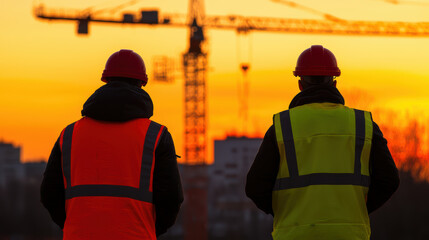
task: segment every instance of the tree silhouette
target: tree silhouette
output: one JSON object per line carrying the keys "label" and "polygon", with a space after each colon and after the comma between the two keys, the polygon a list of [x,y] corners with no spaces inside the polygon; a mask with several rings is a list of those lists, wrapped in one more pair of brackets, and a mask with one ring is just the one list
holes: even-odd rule
{"label": "tree silhouette", "polygon": [[[400,170],[400,178],[401,182],[398,190],[386,204],[370,216],[371,220],[372,235],[370,239],[377,240],[403,240],[407,239],[418,240],[424,240],[429,239],[429,207],[429,161],[427,149],[427,138],[426,125],[419,122],[416,118],[412,119],[407,116],[408,120],[404,127],[391,122],[389,125],[380,126],[385,136],[389,140],[389,145],[392,155]],[[387,119],[398,119],[398,116],[392,116]]]}

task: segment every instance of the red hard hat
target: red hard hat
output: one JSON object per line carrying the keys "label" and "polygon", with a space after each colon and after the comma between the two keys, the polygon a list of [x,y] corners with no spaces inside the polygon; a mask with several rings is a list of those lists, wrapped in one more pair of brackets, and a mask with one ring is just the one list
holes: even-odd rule
{"label": "red hard hat", "polygon": [[148,78],[146,72],[146,68],[143,60],[141,56],[131,50],[123,49],[119,51],[112,54],[107,61],[102,76],[101,81],[107,82],[106,77],[123,77],[137,79],[142,81],[142,85],[144,86],[147,84]]}
{"label": "red hard hat", "polygon": [[294,76],[340,76],[341,72],[337,65],[336,59],[333,53],[327,49],[320,45],[312,45],[311,48],[307,49],[301,53],[297,61],[297,65],[296,66],[295,71],[293,71]]}

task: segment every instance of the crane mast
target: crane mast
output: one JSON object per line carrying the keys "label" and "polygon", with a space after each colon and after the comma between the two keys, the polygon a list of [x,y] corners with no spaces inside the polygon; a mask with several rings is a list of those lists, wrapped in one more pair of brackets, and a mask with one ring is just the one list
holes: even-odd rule
{"label": "crane mast", "polygon": [[[185,157],[184,162],[188,164],[206,164],[206,158],[205,154],[207,140],[206,133],[206,80],[207,58],[207,54],[205,50],[205,39],[203,26],[201,24],[202,20],[197,19],[199,15],[197,15],[190,19],[191,23],[189,25],[189,45],[188,49],[183,55],[184,85],[184,92],[185,128]],[[191,2],[199,3],[201,1],[195,0],[191,0]]]}
{"label": "crane mast", "polygon": [[188,20],[189,28],[189,46],[187,51],[183,55],[184,87],[184,163],[184,189],[186,202],[184,206],[184,225],[184,240],[204,240],[208,238],[207,229],[207,169],[206,152],[207,140],[206,127],[207,123],[206,114],[207,97],[206,93],[207,53],[205,49],[205,40],[204,29],[202,24],[204,20],[204,11],[203,0],[189,0]]}

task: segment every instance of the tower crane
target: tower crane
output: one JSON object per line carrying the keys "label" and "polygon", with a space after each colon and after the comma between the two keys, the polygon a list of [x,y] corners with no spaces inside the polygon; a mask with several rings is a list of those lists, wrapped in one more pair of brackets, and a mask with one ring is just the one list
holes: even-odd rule
{"label": "tower crane", "polygon": [[[276,32],[306,34],[320,34],[337,35],[356,36],[419,37],[429,37],[429,22],[373,21],[346,20],[338,21],[332,21],[312,19],[279,18],[265,17],[248,17],[236,15],[228,15],[226,16],[205,16],[200,24],[202,29],[208,28],[241,31],[255,31]],[[196,30],[192,26],[193,22],[188,22],[186,15],[180,14],[166,14],[160,15],[158,11],[141,11],[138,19],[132,14],[123,14],[122,18],[110,18],[96,17],[91,14],[73,13],[68,13],[65,10],[57,11],[50,9],[46,9],[42,4],[34,8],[34,12],[37,17],[41,19],[52,20],[75,21],[78,23],[78,34],[88,34],[88,22],[115,24],[146,25],[151,25],[175,27],[185,27]]]}
{"label": "tower crane", "polygon": [[[73,21],[78,23],[77,34],[89,34],[89,23],[123,24],[145,26],[151,25],[171,27],[183,27],[189,29],[189,37],[188,50],[182,55],[184,76],[184,161],[185,165],[184,184],[186,200],[184,215],[184,240],[207,240],[207,187],[206,148],[207,144],[206,127],[206,104],[207,100],[206,87],[207,60],[206,39],[204,33],[206,28],[233,30],[240,32],[260,31],[271,32],[357,36],[374,36],[429,37],[429,22],[397,22],[344,20],[325,13],[323,20],[310,19],[279,18],[265,17],[248,17],[235,15],[223,16],[205,16],[203,0],[189,0],[188,14],[161,14],[156,10],[142,10],[135,14],[125,13],[120,17],[100,17],[90,11],[81,11],[75,12],[68,10],[56,11],[52,9],[47,9],[42,5],[36,6],[33,12],[38,19],[50,20]],[[289,5],[304,9],[311,9],[283,0]],[[316,14],[316,10],[310,10]]]}

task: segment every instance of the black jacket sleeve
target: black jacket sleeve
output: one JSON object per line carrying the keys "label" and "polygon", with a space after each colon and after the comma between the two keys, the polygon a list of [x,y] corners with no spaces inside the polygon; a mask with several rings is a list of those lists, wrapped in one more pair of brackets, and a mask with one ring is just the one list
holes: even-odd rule
{"label": "black jacket sleeve", "polygon": [[156,235],[158,236],[164,233],[175,223],[181,204],[184,200],[180,176],[179,174],[174,144],[170,133],[165,129],[162,135],[155,153],[155,163],[153,179],[153,200],[156,212]]}
{"label": "black jacket sleeve", "polygon": [[41,202],[48,211],[53,221],[62,229],[64,226],[66,216],[65,209],[65,195],[64,186],[61,163],[61,151],[59,141],[59,137],[52,150],[44,173],[43,180],[41,186],[40,192],[41,196]]}
{"label": "black jacket sleeve", "polygon": [[373,126],[373,136],[370,157],[370,184],[367,201],[367,207],[368,213],[370,213],[382,206],[393,194],[399,186],[399,175],[394,161],[387,146],[387,142],[377,124],[374,121]]}
{"label": "black jacket sleeve", "polygon": [[272,204],[272,192],[276,179],[279,167],[280,156],[275,135],[274,126],[271,126],[266,133],[265,136],[253,163],[248,173],[245,190],[247,195],[256,205],[260,209],[266,213],[273,215]]}

